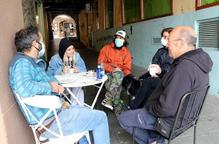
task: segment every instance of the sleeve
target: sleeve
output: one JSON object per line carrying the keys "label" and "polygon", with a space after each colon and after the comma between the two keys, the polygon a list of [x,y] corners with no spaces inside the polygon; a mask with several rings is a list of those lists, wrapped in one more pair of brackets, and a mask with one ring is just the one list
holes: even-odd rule
{"label": "sleeve", "polygon": [[159,59],[160,55],[160,50],[159,48],[153,57],[152,60],[152,64],[156,64],[160,65]]}
{"label": "sleeve", "polygon": [[[21,59],[15,66],[14,71],[14,82],[16,89],[17,93],[25,97],[33,96],[39,94],[45,94],[43,95],[51,94],[52,92],[51,88],[50,83],[49,81],[38,80],[34,80],[35,77],[36,79],[36,75],[33,75],[32,70],[34,69],[33,65],[29,61],[25,59]],[[39,72],[37,75],[38,78],[39,76],[43,79],[47,79],[50,80],[50,79],[44,71]]]}
{"label": "sleeve", "polygon": [[78,68],[80,72],[86,72],[87,70],[85,63],[81,57],[79,53],[76,53],[76,60],[77,58],[76,67]]}
{"label": "sleeve", "polygon": [[181,97],[187,92],[191,91],[192,85],[192,76],[189,71],[189,68],[191,71],[191,68],[179,67],[173,72],[175,73],[170,74],[170,76],[167,81],[163,82],[163,87],[164,87],[163,91],[159,97],[159,99],[158,100],[151,103],[148,108],[150,112],[159,117],[167,117],[174,116],[178,107]]}
{"label": "sleeve", "polygon": [[107,54],[107,47],[105,46],[101,49],[98,59],[98,64],[103,63],[103,64],[105,71],[111,73],[114,69],[114,67],[108,62],[106,52]]}
{"label": "sleeve", "polygon": [[122,67],[122,71],[123,71],[125,75],[127,75],[131,73],[132,59],[130,51],[127,49],[124,59],[124,62]]}
{"label": "sleeve", "polygon": [[56,75],[61,74],[62,70],[63,69],[61,64],[59,64],[58,59],[58,57],[53,56],[49,62],[49,67],[48,65],[47,73],[49,76],[53,76]]}

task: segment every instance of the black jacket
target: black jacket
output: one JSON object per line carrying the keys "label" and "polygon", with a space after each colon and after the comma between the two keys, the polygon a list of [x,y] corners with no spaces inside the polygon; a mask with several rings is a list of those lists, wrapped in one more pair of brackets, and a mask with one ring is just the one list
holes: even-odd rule
{"label": "black jacket", "polygon": [[155,54],[152,59],[152,64],[157,64],[161,67],[162,71],[163,74],[169,71],[170,68],[173,62],[173,60],[168,54],[168,49],[165,47],[163,47],[159,49],[158,50]]}
{"label": "black jacket", "polygon": [[209,73],[211,70],[213,63],[211,59],[208,54],[201,49],[197,49],[188,52],[175,59],[171,68],[169,72],[165,74],[161,81],[153,92],[149,97],[145,105],[146,109],[153,115],[156,117],[164,118],[168,120],[172,121],[175,116],[179,102],[182,96],[187,92],[198,89],[202,87],[203,87],[209,83]]}

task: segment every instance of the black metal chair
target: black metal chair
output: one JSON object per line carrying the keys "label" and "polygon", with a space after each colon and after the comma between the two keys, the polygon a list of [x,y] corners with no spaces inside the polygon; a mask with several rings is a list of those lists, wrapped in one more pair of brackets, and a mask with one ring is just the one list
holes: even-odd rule
{"label": "black metal chair", "polygon": [[[183,95],[181,99],[177,110],[176,115],[173,126],[172,127],[170,130],[163,129],[161,128],[158,132],[168,140],[168,144],[170,144],[172,140],[181,134],[189,129],[189,128],[194,127],[194,133],[193,140],[193,144],[196,144],[196,129],[199,118],[201,112],[210,86],[206,86],[196,91],[189,92]],[[158,124],[163,122],[159,120],[162,120],[162,118],[158,118]],[[133,144],[134,144],[134,134],[133,136]]]}
{"label": "black metal chair", "polygon": [[178,107],[174,124],[170,132],[170,134],[168,138],[167,136],[168,144],[170,144],[173,139],[181,134],[187,130],[192,127],[194,127],[193,144],[196,144],[196,129],[199,118],[201,112],[210,86],[205,86],[205,87],[197,91],[190,92],[185,94],[181,99]]}

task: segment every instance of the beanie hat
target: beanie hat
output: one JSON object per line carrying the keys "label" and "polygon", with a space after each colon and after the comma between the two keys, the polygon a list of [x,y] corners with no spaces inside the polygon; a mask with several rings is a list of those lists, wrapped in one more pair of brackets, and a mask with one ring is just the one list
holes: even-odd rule
{"label": "beanie hat", "polygon": [[70,41],[66,38],[65,38],[61,39],[61,40],[59,44],[59,52],[58,50],[60,58],[63,60],[64,55],[67,48],[72,45]]}

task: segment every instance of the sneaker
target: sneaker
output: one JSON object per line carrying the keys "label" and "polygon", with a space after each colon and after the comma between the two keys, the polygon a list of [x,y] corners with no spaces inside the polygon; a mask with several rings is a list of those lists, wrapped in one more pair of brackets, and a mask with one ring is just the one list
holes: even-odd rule
{"label": "sneaker", "polygon": [[117,104],[115,105],[114,103],[114,111],[116,116],[118,117],[121,113],[121,112],[129,110],[129,109],[128,105],[124,104],[124,103],[121,99],[120,102]]}
{"label": "sneaker", "polygon": [[102,105],[107,108],[113,111],[112,100],[108,99],[104,99],[101,103],[101,105]]}

